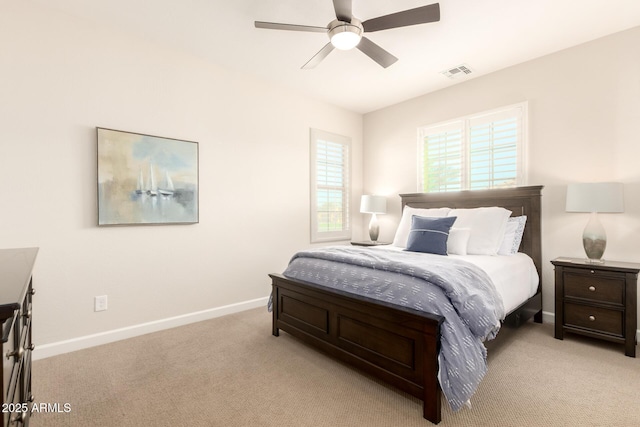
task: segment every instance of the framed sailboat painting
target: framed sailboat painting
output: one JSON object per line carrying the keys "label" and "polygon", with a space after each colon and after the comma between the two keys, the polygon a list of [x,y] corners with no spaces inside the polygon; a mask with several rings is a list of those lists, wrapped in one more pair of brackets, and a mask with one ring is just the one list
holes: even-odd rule
{"label": "framed sailboat painting", "polygon": [[192,224],[198,222],[198,143],[194,142],[102,128],[97,127],[98,185],[98,225],[179,224]]}

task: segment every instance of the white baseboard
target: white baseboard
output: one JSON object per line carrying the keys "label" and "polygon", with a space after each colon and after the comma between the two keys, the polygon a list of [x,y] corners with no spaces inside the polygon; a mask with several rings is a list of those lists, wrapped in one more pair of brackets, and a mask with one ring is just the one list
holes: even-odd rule
{"label": "white baseboard", "polygon": [[542,311],[544,312],[542,313],[543,319],[543,323],[554,323],[555,321],[555,314],[551,312]]}
{"label": "white baseboard", "polygon": [[[252,300],[169,318],[128,327],[85,336],[63,341],[37,346],[33,352],[33,360],[42,359],[70,352],[117,341],[201,321],[260,307],[266,307],[268,296]],[[555,314],[550,312],[543,312],[543,323],[555,323]],[[640,343],[640,330],[636,330],[636,340]]]}
{"label": "white baseboard", "polygon": [[252,300],[173,317],[104,332],[80,337],[58,342],[36,346],[33,352],[33,360],[42,359],[70,352],[117,341],[184,325],[214,318],[255,308],[262,307],[266,308],[268,297]]}

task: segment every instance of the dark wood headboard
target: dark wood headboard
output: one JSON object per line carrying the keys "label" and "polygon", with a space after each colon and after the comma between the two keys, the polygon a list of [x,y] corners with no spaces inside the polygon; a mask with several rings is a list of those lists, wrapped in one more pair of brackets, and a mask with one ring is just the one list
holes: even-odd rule
{"label": "dark wood headboard", "polygon": [[503,207],[511,211],[513,216],[527,215],[527,220],[520,249],[520,251],[530,256],[533,260],[541,280],[542,277],[541,230],[541,191],[544,186],[528,186],[511,188],[473,191],[399,194],[402,200],[402,208],[406,205],[417,208],[435,208],[439,207],[460,208],[468,208],[498,206]]}

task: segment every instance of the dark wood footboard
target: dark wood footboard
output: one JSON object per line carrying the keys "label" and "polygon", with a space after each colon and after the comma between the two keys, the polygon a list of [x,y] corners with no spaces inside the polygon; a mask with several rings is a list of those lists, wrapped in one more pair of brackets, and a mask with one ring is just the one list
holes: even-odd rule
{"label": "dark wood footboard", "polygon": [[323,351],[380,379],[422,400],[424,417],[435,424],[441,421],[441,389],[437,378],[440,343],[440,326],[443,320],[441,316],[400,308],[363,297],[334,290],[329,291],[317,286],[290,280],[281,275],[271,274],[273,289],[273,335],[278,336],[280,329]]}

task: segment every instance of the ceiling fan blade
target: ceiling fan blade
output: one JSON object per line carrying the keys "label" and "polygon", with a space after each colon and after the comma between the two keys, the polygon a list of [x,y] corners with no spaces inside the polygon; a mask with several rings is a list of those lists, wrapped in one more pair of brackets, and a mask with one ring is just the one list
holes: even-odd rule
{"label": "ceiling fan blade", "polygon": [[311,69],[318,65],[335,47],[330,43],[328,43],[305,64],[300,68],[305,69]]}
{"label": "ceiling fan blade", "polygon": [[352,0],[333,0],[334,7],[336,14],[337,19],[341,21],[350,23],[352,18]]}
{"label": "ceiling fan blade", "polygon": [[365,32],[372,32],[389,29],[426,23],[435,22],[440,21],[440,12],[439,3],[429,5],[399,12],[367,20],[362,23]]}
{"label": "ceiling fan blade", "polygon": [[255,21],[255,27],[258,28],[268,29],[285,30],[295,31],[316,32],[322,32],[327,33],[327,27],[308,26],[304,25],[288,24],[267,22],[259,21]]}
{"label": "ceiling fan blade", "polygon": [[397,58],[382,48],[365,37],[362,37],[357,47],[360,50],[380,65],[385,68],[387,68],[398,60]]}

